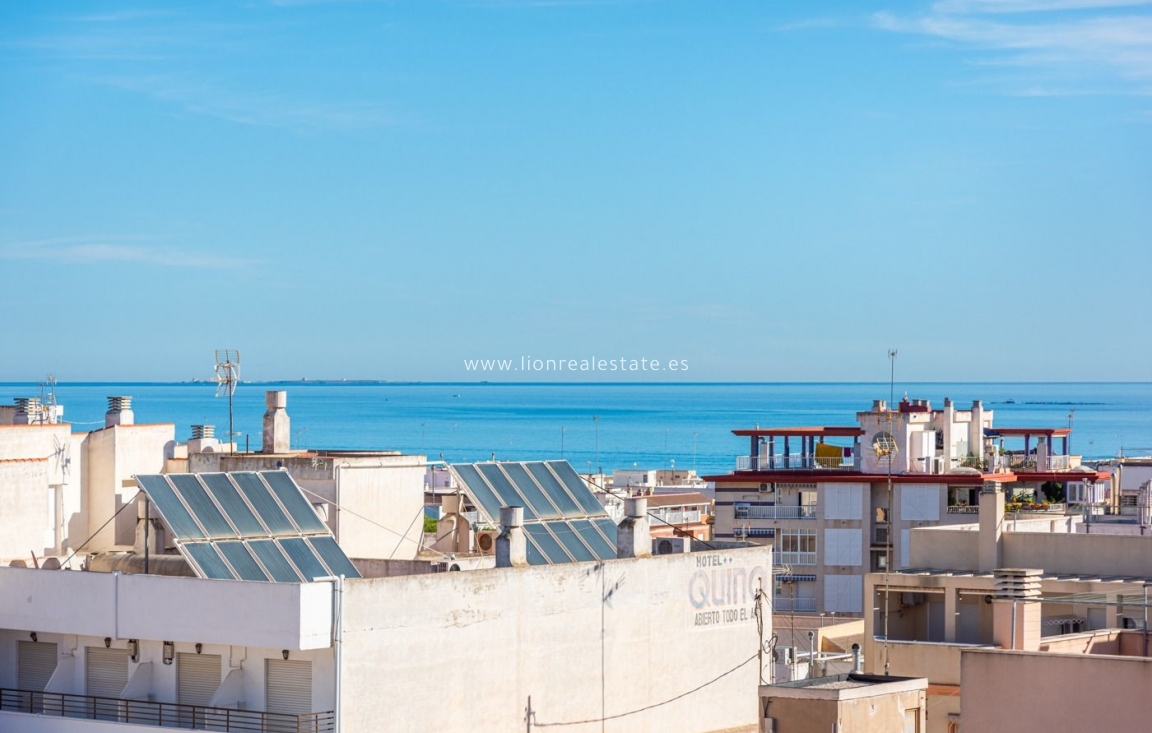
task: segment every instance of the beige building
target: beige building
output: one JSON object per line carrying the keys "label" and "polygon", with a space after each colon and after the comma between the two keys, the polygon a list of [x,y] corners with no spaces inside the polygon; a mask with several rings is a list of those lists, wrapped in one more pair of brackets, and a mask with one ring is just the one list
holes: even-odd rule
{"label": "beige building", "polygon": [[[1152,542],[1148,536],[1112,532],[1096,524],[1092,533],[1070,520],[1017,520],[1005,514],[1005,490],[998,482],[987,482],[979,495],[979,524],[914,530],[911,545],[911,568],[867,575],[864,589],[875,612],[866,615],[865,667],[872,672],[925,677],[930,681],[928,730],[949,733],[959,731],[1136,730],[1130,724],[1138,714],[1130,709],[1147,689],[1149,586],[1152,582]],[[1074,725],[1072,721],[1092,719],[1090,728]],[[1093,707],[1093,702],[1107,697],[1113,704]]]}
{"label": "beige building", "polygon": [[761,733],[920,733],[926,730],[927,701],[926,694],[928,683],[926,679],[882,676],[852,672],[760,687]]}
{"label": "beige building", "polygon": [[864,574],[911,566],[909,533],[919,528],[975,522],[978,491],[986,480],[997,480],[1019,497],[1019,513],[1061,517],[1070,510],[1067,504],[1044,496],[1041,488],[1051,482],[1077,489],[1076,496],[1105,496],[1109,475],[1080,466],[1080,456],[1067,455],[1068,428],[998,428],[993,425],[993,412],[977,401],[967,410],[957,409],[949,399],[937,410],[925,400],[903,400],[891,410],[883,400],[876,400],[871,410],[856,413],[856,425],[741,429],[732,432],[749,440],[749,453],[736,457],[736,470],[729,474],[704,477],[716,485],[714,538],[774,543],[777,554],[776,565],[789,569],[775,589],[776,611],[865,613]]}

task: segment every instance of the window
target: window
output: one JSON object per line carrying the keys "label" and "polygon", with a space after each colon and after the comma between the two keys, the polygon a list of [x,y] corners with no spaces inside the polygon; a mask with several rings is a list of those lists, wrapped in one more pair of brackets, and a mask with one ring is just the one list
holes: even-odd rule
{"label": "window", "polygon": [[737,502],[734,506],[734,519],[748,519],[750,511],[750,504],[746,502]]}
{"label": "window", "polygon": [[888,527],[878,527],[874,529],[874,544],[879,544],[883,545],[888,543]]}
{"label": "window", "polygon": [[920,708],[914,708],[910,709],[906,709],[904,713],[904,733],[920,733]]}
{"label": "window", "polygon": [[871,554],[871,566],[870,568],[872,572],[884,572],[887,568],[887,556],[886,551],[873,551]]}
{"label": "window", "polygon": [[777,532],[776,548],[778,555],[778,563],[788,565],[816,565],[816,548],[817,542],[815,530],[782,529]]}

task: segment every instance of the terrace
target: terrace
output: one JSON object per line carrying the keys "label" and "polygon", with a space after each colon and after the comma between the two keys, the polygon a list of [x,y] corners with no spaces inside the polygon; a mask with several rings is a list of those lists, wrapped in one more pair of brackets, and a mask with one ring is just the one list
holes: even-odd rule
{"label": "terrace", "polygon": [[[864,430],[854,426],[838,427],[802,427],[734,430],[732,434],[750,438],[750,453],[736,457],[736,471],[768,471],[823,470],[850,471],[859,469],[856,443]],[[828,438],[852,439],[851,445],[839,445],[827,442]],[[792,450],[797,442],[799,451]]]}

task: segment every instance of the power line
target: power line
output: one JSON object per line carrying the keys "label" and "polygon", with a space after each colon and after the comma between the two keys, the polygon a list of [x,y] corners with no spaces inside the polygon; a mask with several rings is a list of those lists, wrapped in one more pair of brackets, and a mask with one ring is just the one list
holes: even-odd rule
{"label": "power line", "polygon": [[141,491],[138,490],[136,494],[129,501],[124,504],[97,530],[82,543],[78,547],[74,549],[70,556],[61,564],[62,567],[67,565],[83,547],[112,522],[124,509],[133,504],[136,498],[140,495]]}
{"label": "power line", "polygon": [[672,703],[697,692],[709,686],[734,673],[759,657],[761,652],[758,652],[736,666],[714,678],[694,688],[669,699],[630,711],[609,716],[576,721],[543,723],[534,721],[535,711],[529,711],[533,718],[529,722],[530,726],[541,727],[555,727],[581,725],[604,722],[619,719],[657,708]]}

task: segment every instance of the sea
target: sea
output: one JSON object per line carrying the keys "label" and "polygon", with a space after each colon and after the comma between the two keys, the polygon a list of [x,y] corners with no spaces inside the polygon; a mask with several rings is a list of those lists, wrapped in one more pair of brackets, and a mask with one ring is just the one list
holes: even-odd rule
{"label": "sea", "polygon": [[[416,383],[300,381],[238,384],[231,403],[238,448],[260,449],[265,390],[287,390],[293,448],[397,450],[450,461],[566,459],[581,471],[633,468],[690,468],[705,476],[732,471],[736,456],[748,452],[748,439],[733,436],[731,430],[758,426],[854,425],[856,412],[869,409],[874,399],[926,398],[937,408],[947,396],[962,410],[978,399],[995,411],[995,425],[1005,427],[1072,427],[1071,452],[1093,458],[1152,454],[1152,383],[818,383]],[[103,427],[107,395],[131,395],[137,423],[174,423],[178,440],[188,440],[192,424],[212,424],[222,439],[229,429],[229,400],[211,383],[58,383],[54,395],[77,432]],[[33,383],[0,383],[0,405],[19,397],[47,397],[47,387]]]}

